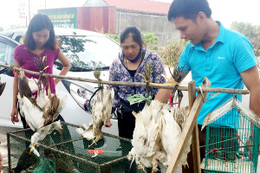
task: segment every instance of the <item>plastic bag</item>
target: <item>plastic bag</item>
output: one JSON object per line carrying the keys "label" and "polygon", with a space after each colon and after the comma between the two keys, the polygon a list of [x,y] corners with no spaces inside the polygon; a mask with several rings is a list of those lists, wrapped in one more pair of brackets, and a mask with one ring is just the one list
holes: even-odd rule
{"label": "plastic bag", "polygon": [[34,171],[33,173],[56,173],[56,166],[55,162],[51,159],[45,158],[37,158],[37,166]]}

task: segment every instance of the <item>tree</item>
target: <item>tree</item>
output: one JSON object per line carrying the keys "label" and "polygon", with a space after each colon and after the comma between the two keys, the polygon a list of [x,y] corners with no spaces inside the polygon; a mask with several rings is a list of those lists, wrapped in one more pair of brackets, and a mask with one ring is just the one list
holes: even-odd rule
{"label": "tree", "polygon": [[231,24],[231,28],[239,32],[248,37],[254,49],[255,54],[259,61],[260,53],[260,26],[255,26],[249,23],[239,22],[234,22]]}

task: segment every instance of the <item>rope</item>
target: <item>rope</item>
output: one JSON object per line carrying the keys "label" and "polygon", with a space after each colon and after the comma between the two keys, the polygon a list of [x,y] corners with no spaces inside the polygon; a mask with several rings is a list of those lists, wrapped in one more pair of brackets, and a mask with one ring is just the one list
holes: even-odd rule
{"label": "rope", "polygon": [[168,82],[164,84],[168,84],[167,85],[169,84],[176,85],[180,85],[182,84],[177,82],[172,78],[170,78],[166,77],[163,73],[161,76],[165,78]]}
{"label": "rope", "polygon": [[201,86],[199,86],[199,89],[203,99],[203,103],[205,103],[205,97]]}
{"label": "rope", "polygon": [[[150,94],[152,90],[153,89],[149,86],[150,82],[150,79],[147,74],[146,76],[140,73],[137,74],[141,76],[144,78],[144,79],[146,83],[146,92],[145,96],[144,96],[140,94],[136,94],[132,96],[130,96],[126,99],[130,102],[130,105],[137,103],[141,103],[141,102],[145,101],[149,104],[151,103],[152,97],[151,95],[150,97]],[[148,73],[147,71],[146,73]]]}
{"label": "rope", "polygon": [[[90,108],[90,105],[92,99],[96,94],[99,90],[103,89],[103,86],[100,86],[95,90],[95,92],[92,94],[91,98],[89,100],[86,100],[86,102],[85,102],[87,106],[85,107],[85,104],[84,105],[85,110],[88,110],[88,108]],[[87,102],[87,103],[86,103]]]}
{"label": "rope", "polygon": [[150,83],[150,79],[147,79],[146,76],[142,75],[144,74],[138,73],[138,75],[142,76],[144,78],[145,82],[149,84]]}

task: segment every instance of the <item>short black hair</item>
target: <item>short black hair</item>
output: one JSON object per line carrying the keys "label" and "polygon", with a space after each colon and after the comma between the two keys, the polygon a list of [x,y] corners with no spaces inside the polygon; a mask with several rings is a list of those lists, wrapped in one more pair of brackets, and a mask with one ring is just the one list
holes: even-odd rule
{"label": "short black hair", "polygon": [[120,37],[120,44],[122,44],[129,35],[130,33],[133,39],[140,47],[141,49],[142,47],[142,38],[141,33],[138,28],[134,26],[129,26],[131,27],[127,27],[121,32]]}
{"label": "short black hair", "polygon": [[186,19],[191,19],[195,21],[196,18],[199,12],[204,12],[208,18],[211,16],[212,12],[207,1],[208,0],[173,0],[168,12],[168,20],[170,21],[178,17],[182,17]]}
{"label": "short black hair", "polygon": [[37,32],[42,30],[44,29],[48,29],[50,32],[49,39],[45,45],[43,46],[50,48],[51,50],[55,50],[57,47],[57,40],[55,36],[53,24],[52,23],[48,16],[43,14],[37,13],[39,14],[34,15],[34,16],[30,21],[26,34],[25,33],[24,43],[28,50],[35,50],[36,45],[32,35],[33,32]]}

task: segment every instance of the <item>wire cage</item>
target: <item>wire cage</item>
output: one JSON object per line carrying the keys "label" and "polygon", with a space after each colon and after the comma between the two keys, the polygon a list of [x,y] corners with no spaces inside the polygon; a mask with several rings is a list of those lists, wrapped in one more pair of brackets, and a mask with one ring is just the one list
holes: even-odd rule
{"label": "wire cage", "polygon": [[[258,147],[260,139],[259,124],[259,118],[247,114],[253,113],[249,109],[241,108],[239,103],[236,99],[236,101],[232,103],[228,110],[224,110],[225,114],[226,115],[215,118],[214,122],[207,126],[206,133],[206,147],[204,163],[204,171],[209,173],[216,172],[224,172],[247,173],[257,173],[258,151]],[[217,110],[220,114],[221,111]],[[229,124],[230,126],[226,125]]]}
{"label": "wire cage", "polygon": [[[120,173],[130,169],[136,169],[135,164],[129,169],[130,163],[127,156],[132,147],[130,140],[104,133],[104,136],[102,140],[91,146],[92,141],[88,141],[76,132],[75,128],[80,127],[66,123],[62,123],[62,135],[60,135],[58,131],[55,130],[43,140],[36,147],[40,154],[40,158],[37,158],[33,153],[29,154],[30,139],[33,132],[29,129],[20,130],[15,132],[11,132],[7,134],[8,144],[8,150],[9,172],[19,172],[23,170],[27,172],[33,172],[38,165],[39,167],[40,161],[51,162],[47,164],[56,170],[52,172],[59,172],[66,173],[64,172],[76,173],[80,172],[89,173],[109,173],[111,172]],[[88,151],[97,151],[101,149],[103,152],[95,157],[93,153]],[[46,168],[48,173],[50,173],[51,168]]]}

